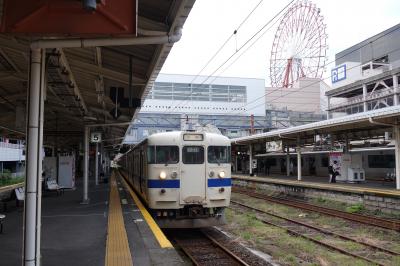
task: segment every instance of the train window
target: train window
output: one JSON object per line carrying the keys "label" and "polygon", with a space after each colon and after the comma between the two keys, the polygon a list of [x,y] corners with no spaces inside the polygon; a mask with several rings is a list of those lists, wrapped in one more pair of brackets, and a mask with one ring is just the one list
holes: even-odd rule
{"label": "train window", "polygon": [[156,146],[156,163],[159,164],[175,164],[179,162],[179,150],[178,146]]}
{"label": "train window", "polygon": [[230,147],[226,146],[209,146],[208,149],[208,163],[230,163]]}
{"label": "train window", "polygon": [[150,164],[154,164],[155,162],[155,146],[148,146],[147,149],[147,163]]}
{"label": "train window", "polygon": [[184,165],[185,164],[203,164],[204,162],[204,148],[201,146],[187,146],[183,147],[183,152],[182,157]]}

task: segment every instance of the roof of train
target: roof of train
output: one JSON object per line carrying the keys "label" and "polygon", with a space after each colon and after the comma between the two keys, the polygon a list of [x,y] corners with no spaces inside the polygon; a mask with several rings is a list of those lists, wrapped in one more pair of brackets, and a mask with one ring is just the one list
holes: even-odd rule
{"label": "roof of train", "polygon": [[176,139],[180,139],[183,134],[205,134],[205,140],[209,140],[221,142],[225,142],[229,145],[230,144],[230,140],[226,137],[222,135],[214,133],[202,132],[182,131],[172,131],[170,132],[166,132],[156,133],[152,135],[147,138],[147,141],[151,142],[155,141],[159,139],[169,140]]}

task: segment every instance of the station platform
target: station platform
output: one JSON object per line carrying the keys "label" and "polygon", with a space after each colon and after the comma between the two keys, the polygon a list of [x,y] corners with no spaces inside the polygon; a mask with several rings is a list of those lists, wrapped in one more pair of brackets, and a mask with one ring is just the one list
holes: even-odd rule
{"label": "station platform", "polygon": [[[113,174],[109,183],[96,185],[92,182],[89,183],[89,204],[80,204],[82,197],[82,184],[78,183],[76,190],[66,190],[62,196],[55,193],[44,193],[42,200],[42,226],[41,251],[42,265],[104,265],[108,266],[121,265],[182,265],[183,261],[169,242],[163,235],[161,231],[150,222],[140,203],[135,201],[129,188],[125,186],[124,182],[117,174]],[[22,265],[23,217],[23,207],[17,207],[15,202],[10,203],[6,211],[1,210],[0,213],[5,214],[4,229],[0,237],[0,265]]]}
{"label": "station platform", "polygon": [[277,175],[269,176],[252,176],[232,173],[233,186],[238,186],[254,188],[273,192],[282,193],[291,196],[309,199],[327,199],[342,202],[348,204],[363,204],[366,208],[374,211],[378,211],[389,214],[400,215],[400,191],[395,189],[394,184],[383,184],[378,181],[367,181],[364,183],[357,183],[353,184],[347,183],[329,183],[327,177],[304,176],[301,181],[297,181],[297,176],[281,176]]}
{"label": "station platform", "polygon": [[301,181],[297,181],[297,176],[293,176],[275,175],[265,176],[261,175],[253,176],[232,173],[232,179],[244,179],[262,182],[267,183],[289,185],[301,187],[314,188],[322,189],[341,192],[345,192],[366,194],[385,195],[392,196],[400,198],[400,191],[395,189],[395,183],[390,183],[378,181],[367,181],[360,183],[347,183],[341,182],[333,183],[329,183],[328,177],[307,176],[303,176]]}

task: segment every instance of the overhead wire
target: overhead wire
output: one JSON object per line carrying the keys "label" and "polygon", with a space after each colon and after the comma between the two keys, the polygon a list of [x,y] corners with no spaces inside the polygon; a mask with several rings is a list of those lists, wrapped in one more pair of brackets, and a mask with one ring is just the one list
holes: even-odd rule
{"label": "overhead wire", "polygon": [[[326,77],[312,83],[304,87],[298,88],[300,89],[293,90],[281,96],[279,96],[271,100],[270,102],[278,99],[293,93],[298,92],[303,89],[309,87],[313,86],[311,85],[319,84],[322,79],[322,81],[332,77],[332,75],[330,75]],[[266,103],[264,102],[260,104],[252,107],[252,108],[246,110],[247,113],[250,110],[252,110]],[[361,63],[347,69],[348,70],[350,70],[363,65],[363,63]],[[400,47],[389,52],[388,54],[400,51]],[[238,113],[234,113],[236,116],[244,112],[240,112]],[[375,58],[373,60],[377,59],[379,58]],[[267,95],[266,93],[264,96]]]}
{"label": "overhead wire", "polygon": [[[320,81],[322,81],[328,79],[332,77],[332,74],[328,76],[317,81],[313,82],[306,86],[295,90],[290,91],[283,95],[275,98],[271,101],[274,101],[278,99],[293,93],[298,92],[304,89],[320,83]],[[233,111],[224,114],[224,115],[228,115],[232,114],[236,116],[231,120],[236,120],[238,115],[240,115],[248,113],[248,111],[255,109],[263,105],[265,105],[265,100],[263,103],[256,105],[249,109],[239,112],[231,112]],[[396,48],[388,52],[388,55],[395,52],[400,51],[400,48]],[[358,67],[363,65],[363,63],[361,63],[346,69],[350,70]],[[266,98],[262,98],[268,94],[269,93],[267,93],[261,98],[265,99]],[[372,61],[377,59],[379,58],[373,58]],[[312,113],[308,111],[304,113]],[[292,103],[295,104],[301,104],[299,103]],[[318,111],[319,107],[315,110]],[[248,106],[246,105],[245,105],[241,107]],[[396,29],[400,29],[400,27]],[[357,50],[357,49],[353,51],[353,52]],[[279,111],[281,110],[277,110],[275,111]]]}
{"label": "overhead wire", "polygon": [[[347,52],[334,60],[327,63],[324,65],[329,65],[337,60],[341,59],[350,54],[382,38],[383,37],[388,35],[399,29],[400,27],[398,27],[382,35],[378,36],[378,37],[362,46]],[[297,90],[293,90],[285,94],[272,99],[272,101],[275,101],[290,94],[294,93],[303,89],[319,83],[321,81],[317,81]],[[231,66],[250,48],[268,31],[266,31],[261,35],[248,47],[225,69],[222,73]],[[282,89],[283,88],[277,88],[277,89],[270,91],[266,93],[262,96],[251,101],[242,106],[243,107],[248,105],[261,99],[265,99],[264,97]],[[221,65],[212,73],[215,73],[232,58],[236,53],[242,49],[245,45],[243,45]],[[265,104],[265,101],[262,104],[255,106],[250,109],[246,110],[243,112],[231,112],[224,114],[220,114],[222,115],[237,114],[235,115],[241,114],[260,106]],[[201,85],[205,83],[213,74],[210,74],[207,78]],[[324,80],[333,77],[330,75],[320,80]],[[250,40],[254,38],[254,34],[251,39],[250,39],[244,44],[247,44]],[[361,64],[348,69],[350,69],[363,65]],[[215,77],[213,82],[219,77]],[[176,110],[176,106],[172,111]],[[191,93],[188,98],[193,94]],[[257,34],[261,31],[259,31],[255,34]],[[314,93],[320,93],[319,91]]]}
{"label": "overhead wire", "polygon": [[[348,52],[342,55],[334,60],[327,63],[326,65],[329,65],[334,62],[345,57],[350,54],[362,49],[363,48],[368,45],[371,45],[371,43],[375,42],[380,39],[400,29],[400,26],[399,26],[386,33],[367,43]],[[265,96],[269,95],[277,91],[281,90],[283,89],[279,87],[279,88],[270,91],[265,93],[265,94],[251,101],[240,107],[238,108],[242,108],[261,99],[265,99]],[[290,92],[275,99],[277,99],[287,95],[298,91],[305,88],[310,87],[313,85],[317,84],[321,81],[316,81],[316,82],[309,84],[309,85],[294,91],[293,90]],[[333,76],[331,75],[326,78],[322,79],[323,80],[324,80]],[[361,66],[362,64],[361,62],[361,64],[356,66]],[[393,52],[392,50],[391,53]],[[315,92],[318,93],[320,92]]]}
{"label": "overhead wire", "polygon": [[[258,30],[244,43],[232,54],[209,75],[206,76],[206,77],[203,81],[199,86],[201,86],[211,77],[222,67],[230,60],[252,40],[262,31],[273,21],[284,11],[296,0],[291,0],[289,3],[276,14],[270,19]],[[187,101],[188,100],[180,102],[177,106],[174,107],[172,111],[173,111],[179,106],[183,103]],[[192,91],[188,96],[188,99],[193,93]],[[170,111],[172,110],[167,110]]]}
{"label": "overhead wire", "polygon": [[214,59],[220,52],[231,39],[232,37],[236,35],[239,30],[242,26],[254,12],[259,6],[263,1],[264,0],[260,0],[258,3],[245,18],[234,31],[217,50],[211,57],[197,74],[192,80],[190,83],[193,83],[200,75],[203,71]]}
{"label": "overhead wire", "polygon": [[[223,43],[211,57],[202,68],[194,77],[191,81],[190,84],[194,84],[193,83],[200,75],[203,71],[216,57],[222,50],[226,45],[232,38],[232,37],[237,36],[237,34],[239,30],[254,12],[260,5],[263,1],[264,0],[260,0],[257,4],[241,22],[236,28],[233,32]],[[183,101],[187,101],[191,96],[192,92],[190,95],[186,97]],[[167,111],[169,110],[164,110]]]}

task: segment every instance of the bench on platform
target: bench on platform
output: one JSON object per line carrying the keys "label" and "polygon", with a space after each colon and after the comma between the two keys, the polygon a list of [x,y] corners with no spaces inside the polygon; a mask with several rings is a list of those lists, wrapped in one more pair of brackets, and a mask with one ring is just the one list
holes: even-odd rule
{"label": "bench on platform", "polygon": [[53,191],[57,192],[57,195],[63,194],[64,192],[64,187],[58,185],[58,184],[55,179],[48,179],[46,182],[46,190],[49,191]]}
{"label": "bench on platform", "polygon": [[25,188],[23,187],[19,187],[14,190],[15,192],[16,199],[16,203],[17,207],[19,206],[19,202],[23,202],[25,199]]}

